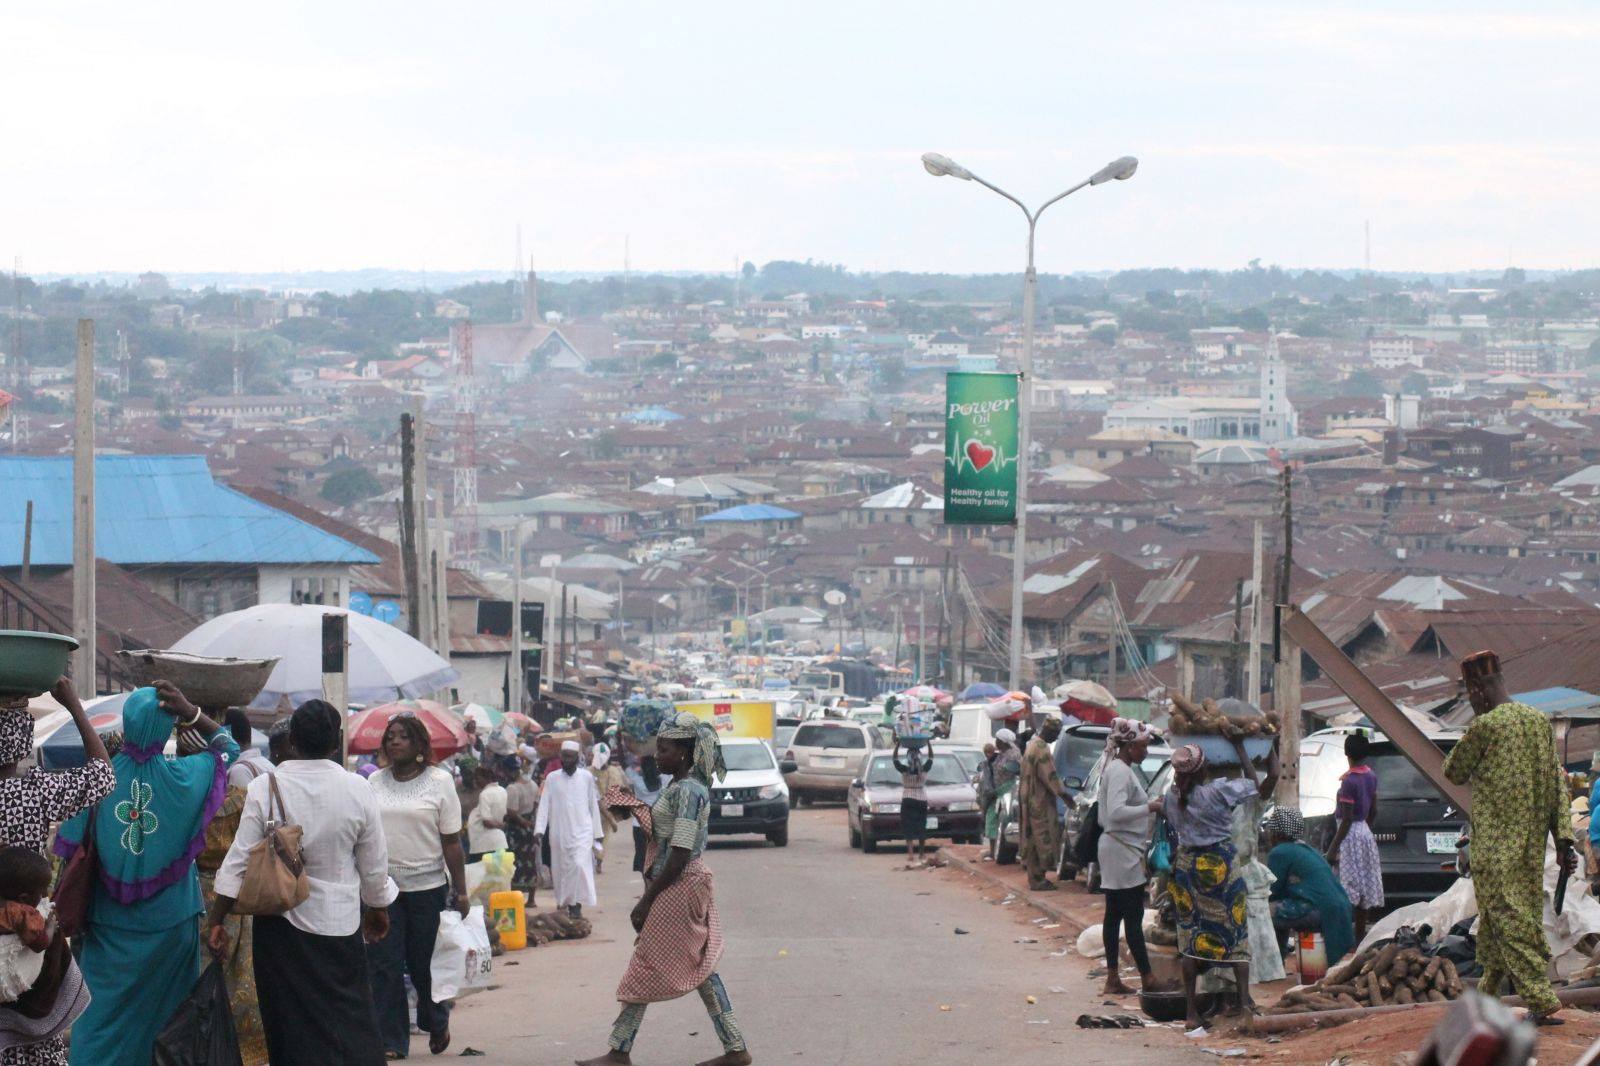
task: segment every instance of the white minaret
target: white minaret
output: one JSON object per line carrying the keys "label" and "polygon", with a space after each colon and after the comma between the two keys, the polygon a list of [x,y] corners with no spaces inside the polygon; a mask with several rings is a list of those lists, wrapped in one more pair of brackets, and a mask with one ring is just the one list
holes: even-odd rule
{"label": "white minaret", "polygon": [[1260,405],[1260,440],[1265,443],[1276,443],[1297,435],[1296,415],[1287,397],[1287,371],[1280,354],[1276,333],[1271,332],[1261,369]]}

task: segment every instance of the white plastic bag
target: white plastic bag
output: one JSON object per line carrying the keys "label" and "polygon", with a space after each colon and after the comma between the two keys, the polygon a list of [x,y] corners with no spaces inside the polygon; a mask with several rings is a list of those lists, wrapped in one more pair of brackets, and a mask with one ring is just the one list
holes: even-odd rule
{"label": "white plastic bag", "polygon": [[473,905],[464,920],[454,909],[442,911],[430,967],[432,985],[431,996],[436,1001],[452,999],[465,989],[486,987],[490,980],[492,962],[490,945],[482,906]]}

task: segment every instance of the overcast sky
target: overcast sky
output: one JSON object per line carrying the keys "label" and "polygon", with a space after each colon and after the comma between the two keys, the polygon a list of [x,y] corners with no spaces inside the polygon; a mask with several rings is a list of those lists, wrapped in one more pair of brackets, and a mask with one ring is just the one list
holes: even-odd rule
{"label": "overcast sky", "polygon": [[627,236],[634,269],[731,269],[737,259],[816,258],[859,269],[974,272],[1018,269],[1025,236],[1020,212],[977,185],[926,176],[917,157],[938,150],[1034,203],[1123,153],[1142,160],[1134,180],[1086,190],[1050,210],[1040,228],[1039,267],[1050,272],[1154,266],[1241,266],[1253,257],[1287,266],[1360,267],[1367,219],[1375,269],[1554,268],[1600,265],[1600,6],[1543,2],[1535,14],[1478,2],[1018,2],[596,2],[445,5],[392,0],[386,3],[34,4],[0,13],[0,90],[6,103],[0,170],[0,265],[38,271],[512,267],[519,221],[528,253],[546,270],[620,269]]}

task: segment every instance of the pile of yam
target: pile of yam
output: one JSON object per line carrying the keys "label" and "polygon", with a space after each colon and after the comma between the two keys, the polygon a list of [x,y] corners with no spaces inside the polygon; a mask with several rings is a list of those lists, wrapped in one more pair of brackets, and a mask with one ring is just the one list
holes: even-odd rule
{"label": "pile of yam", "polygon": [[1402,948],[1395,942],[1384,947],[1371,949],[1333,967],[1322,981],[1315,985],[1287,992],[1267,1014],[1289,1014],[1454,1000],[1462,994],[1464,986],[1453,963],[1445,957],[1429,957],[1416,948]]}
{"label": "pile of yam", "polygon": [[1168,726],[1170,734],[1177,736],[1194,736],[1215,735],[1231,739],[1277,735],[1281,720],[1276,712],[1257,713],[1247,716],[1231,716],[1222,710],[1216,700],[1207,698],[1197,704],[1176,693],[1171,693],[1173,703]]}

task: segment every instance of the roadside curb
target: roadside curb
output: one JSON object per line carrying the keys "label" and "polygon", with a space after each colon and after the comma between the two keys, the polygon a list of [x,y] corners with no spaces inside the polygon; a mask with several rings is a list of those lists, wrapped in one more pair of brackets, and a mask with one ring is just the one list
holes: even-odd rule
{"label": "roadside curb", "polygon": [[947,852],[943,855],[951,867],[960,867],[970,876],[992,887],[1012,894],[1019,900],[1061,925],[1063,934],[1076,938],[1090,924],[1068,913],[1055,904],[1046,901],[1043,895],[1018,888],[980,864]]}

